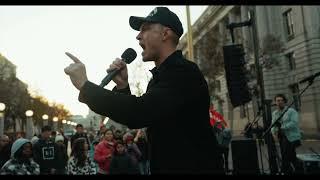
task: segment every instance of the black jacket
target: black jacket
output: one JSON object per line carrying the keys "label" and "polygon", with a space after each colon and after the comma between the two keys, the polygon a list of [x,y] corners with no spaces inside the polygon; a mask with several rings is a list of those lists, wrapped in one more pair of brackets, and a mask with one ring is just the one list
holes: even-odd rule
{"label": "black jacket", "polygon": [[[89,145],[91,144],[88,137],[86,133],[80,133],[82,134],[78,133],[75,133],[71,138],[71,142],[70,140],[71,146],[71,150],[73,146],[75,140],[79,138],[85,138],[87,142],[88,146]],[[90,146],[88,147],[89,149],[90,151]]]}
{"label": "black jacket", "polygon": [[12,143],[11,143],[9,144],[8,144],[1,149],[0,152],[0,170],[2,166],[10,159],[11,153],[11,149]]}
{"label": "black jacket", "polygon": [[132,159],[129,155],[128,153],[125,153],[121,155],[117,154],[113,154],[110,165],[110,174],[139,174],[139,172],[138,165],[134,163]]}
{"label": "black jacket", "polygon": [[207,84],[197,65],[183,58],[181,51],[177,51],[172,54],[157,68],[152,69],[153,78],[148,85],[147,91],[143,96],[139,97],[130,94],[130,88],[119,90],[114,89],[114,92],[107,90],[87,81],[81,89],[79,96],[79,101],[87,104],[89,108],[99,114],[105,115],[118,122],[124,124],[133,129],[148,127],[147,133],[150,150],[150,165],[152,174],[159,173],[221,173],[222,165],[221,154],[218,154],[216,141],[209,122],[209,109],[210,99]]}
{"label": "black jacket", "polygon": [[57,149],[55,143],[50,140],[39,139],[39,141],[33,145],[33,155],[34,161],[38,163],[40,167],[40,173],[43,174],[50,174],[51,169],[57,169]]}

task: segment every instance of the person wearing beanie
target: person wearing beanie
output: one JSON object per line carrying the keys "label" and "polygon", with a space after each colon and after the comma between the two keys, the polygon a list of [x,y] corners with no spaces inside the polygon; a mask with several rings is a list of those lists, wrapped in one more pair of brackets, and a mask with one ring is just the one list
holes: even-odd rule
{"label": "person wearing beanie", "polygon": [[37,141],[38,143],[39,138],[37,136],[33,136],[31,140],[32,145],[34,145]]}
{"label": "person wearing beanie", "polygon": [[67,150],[64,143],[64,138],[61,134],[57,134],[55,138],[55,150],[57,151],[56,154],[56,166],[55,164],[56,169],[55,174],[66,174],[66,168],[68,160]]}
{"label": "person wearing beanie", "polygon": [[64,137],[63,136],[59,134],[60,135],[56,135],[55,139],[55,143],[59,142],[60,141],[64,142]]}
{"label": "person wearing beanie", "polygon": [[6,162],[3,166],[0,171],[0,175],[39,175],[40,173],[40,168],[38,164],[32,159],[32,146],[31,141],[23,138],[18,138],[13,144],[11,150],[11,159]]}

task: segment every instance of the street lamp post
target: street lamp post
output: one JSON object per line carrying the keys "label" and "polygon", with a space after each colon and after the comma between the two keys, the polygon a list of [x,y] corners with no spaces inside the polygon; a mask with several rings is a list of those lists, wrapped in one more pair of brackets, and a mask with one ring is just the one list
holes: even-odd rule
{"label": "street lamp post", "polygon": [[67,130],[68,130],[72,129],[70,128],[71,124],[71,121],[67,121],[66,125],[67,123]]}
{"label": "street lamp post", "polygon": [[58,117],[53,117],[54,130],[57,131],[58,129]]}
{"label": "street lamp post", "polygon": [[46,114],[45,113],[42,117],[43,121],[43,126],[49,125],[48,124],[48,120],[49,116]]}
{"label": "street lamp post", "polygon": [[33,122],[32,115],[33,117],[33,112],[32,110],[28,110],[25,112],[26,118],[27,116],[26,127],[26,137],[27,139],[31,139],[33,135]]}
{"label": "street lamp post", "polygon": [[4,111],[6,107],[4,103],[0,103],[0,135],[3,135],[4,133]]}
{"label": "street lamp post", "polygon": [[66,124],[67,122],[64,118],[62,121],[62,128],[64,132],[66,129]]}

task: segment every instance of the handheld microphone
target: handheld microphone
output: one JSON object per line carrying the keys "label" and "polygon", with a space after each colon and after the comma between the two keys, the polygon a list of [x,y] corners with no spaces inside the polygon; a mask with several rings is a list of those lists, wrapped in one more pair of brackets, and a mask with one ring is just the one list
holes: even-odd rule
{"label": "handheld microphone", "polygon": [[[126,64],[129,64],[136,58],[137,54],[134,49],[130,48],[129,48],[125,50],[121,56],[121,57]],[[115,76],[118,72],[119,74],[119,70],[116,69],[108,73],[106,77],[102,80],[99,86],[102,87],[106,86]]]}
{"label": "handheld microphone", "polygon": [[312,82],[316,77],[320,75],[320,72],[316,72],[318,73],[312,75],[305,78],[300,81],[299,80],[299,84],[301,84],[307,82],[307,81]]}

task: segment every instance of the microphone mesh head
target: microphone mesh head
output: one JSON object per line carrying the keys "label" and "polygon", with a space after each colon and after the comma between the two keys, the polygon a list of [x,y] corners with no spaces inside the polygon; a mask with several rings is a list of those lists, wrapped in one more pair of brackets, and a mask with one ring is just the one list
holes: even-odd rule
{"label": "microphone mesh head", "polygon": [[130,48],[129,48],[125,50],[121,56],[121,57],[124,61],[125,62],[128,64],[129,64],[136,58],[137,54],[134,49]]}

